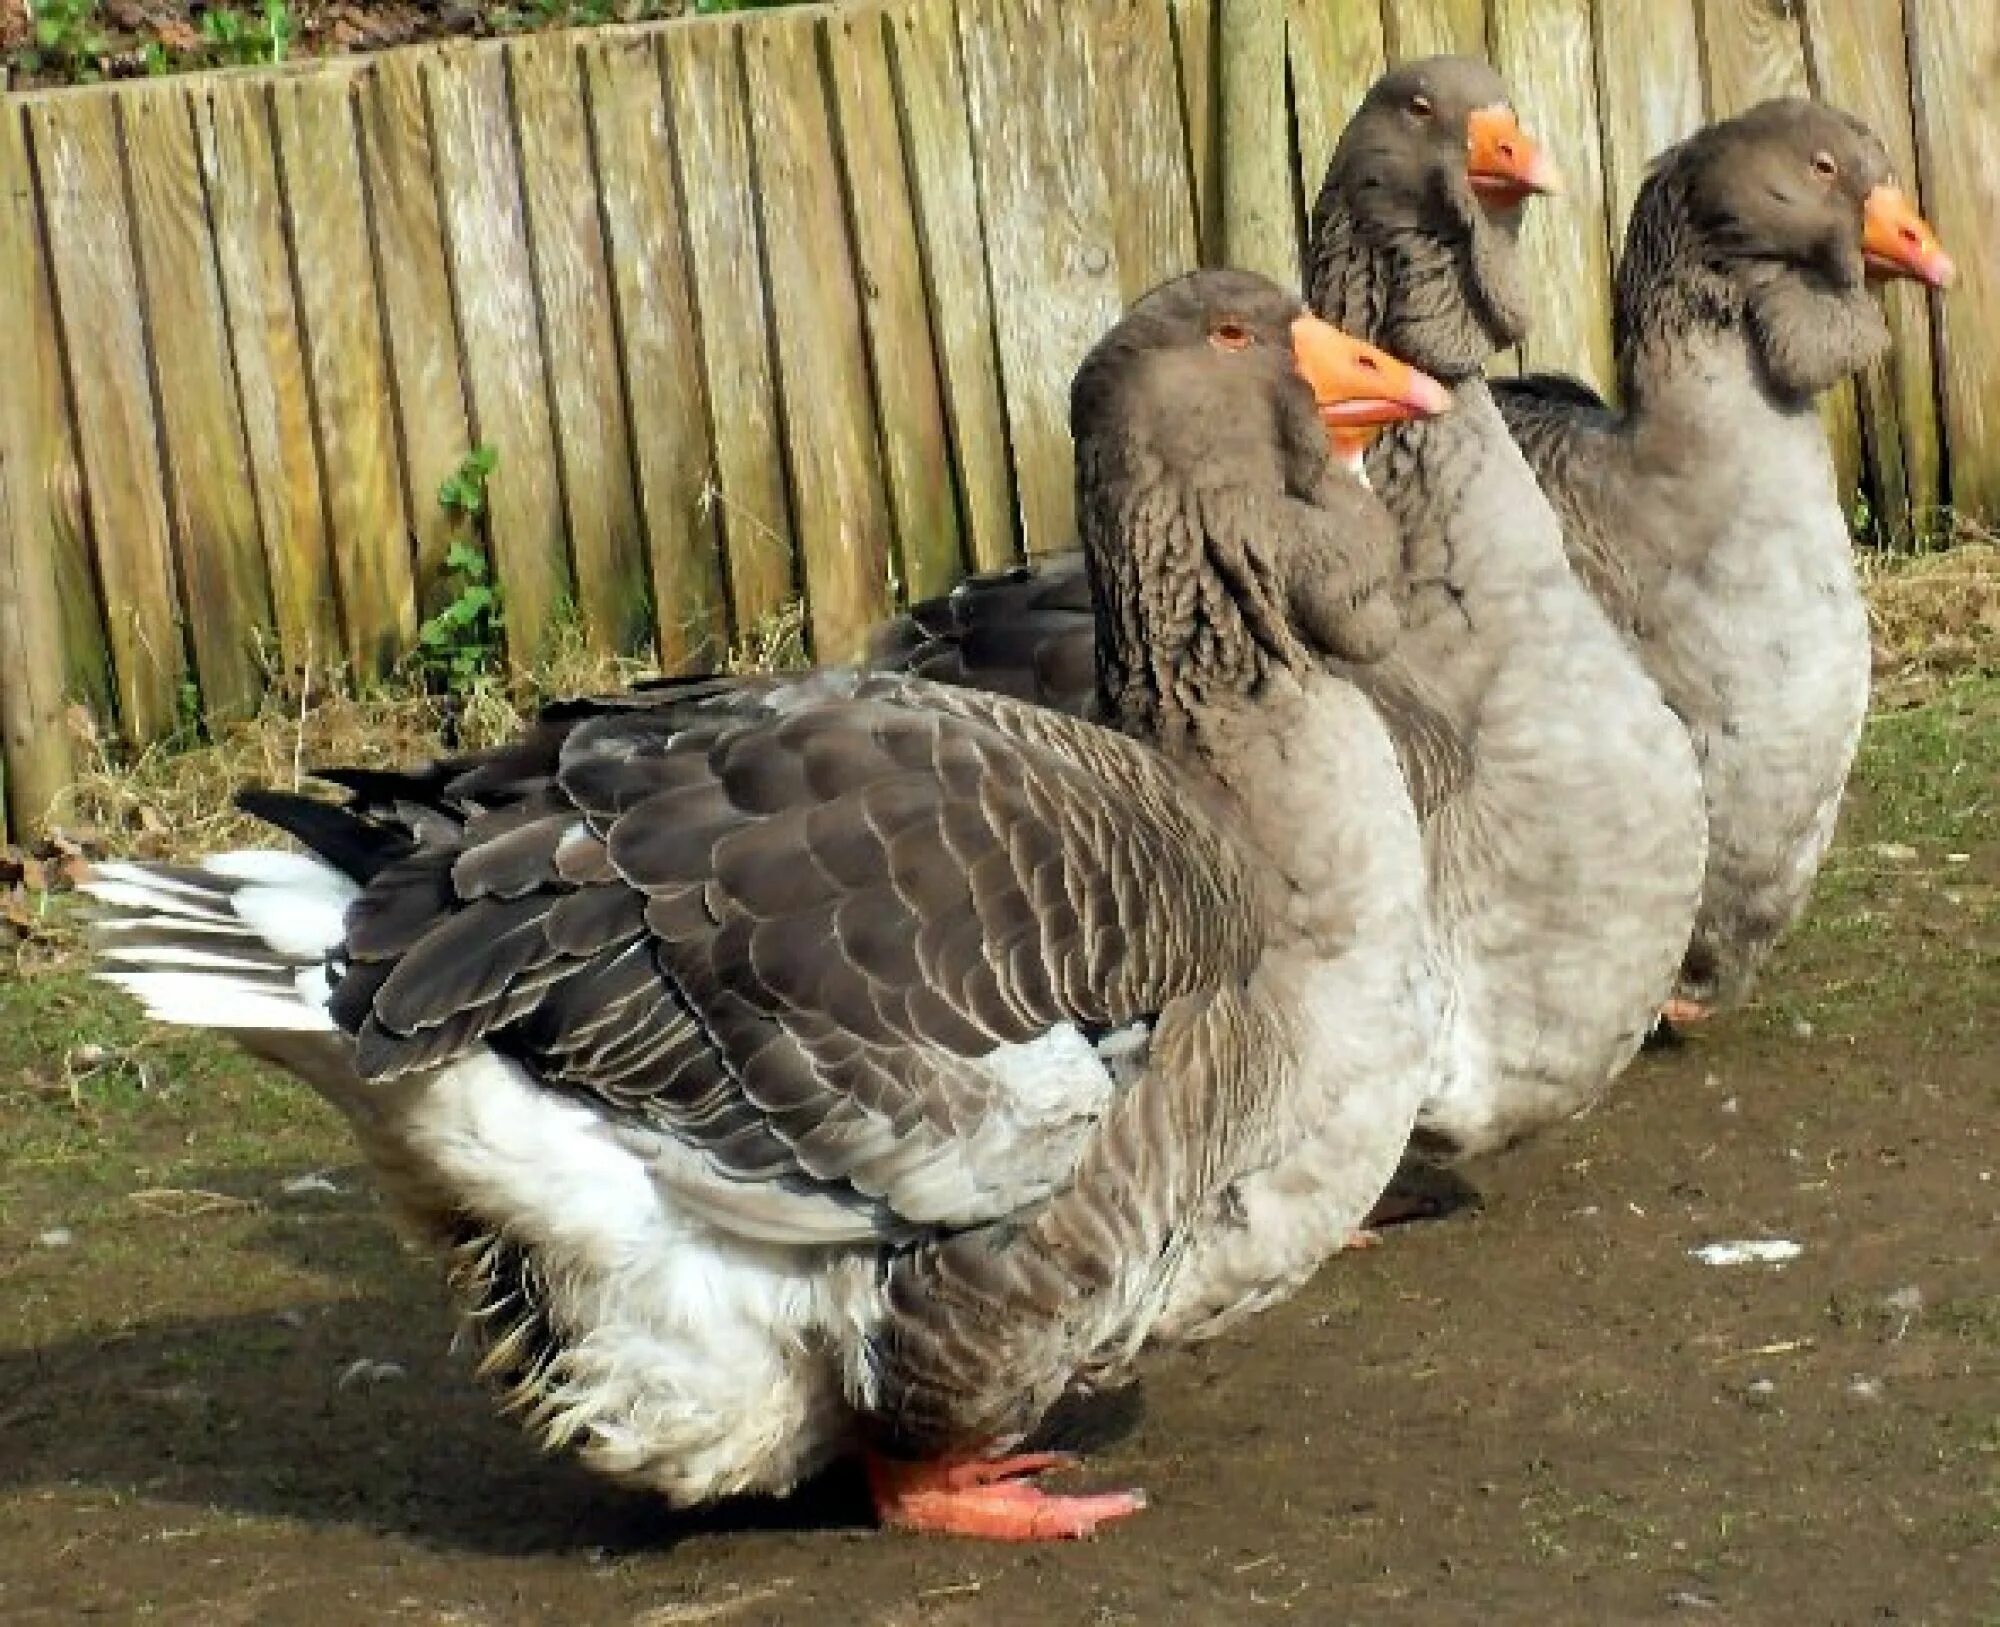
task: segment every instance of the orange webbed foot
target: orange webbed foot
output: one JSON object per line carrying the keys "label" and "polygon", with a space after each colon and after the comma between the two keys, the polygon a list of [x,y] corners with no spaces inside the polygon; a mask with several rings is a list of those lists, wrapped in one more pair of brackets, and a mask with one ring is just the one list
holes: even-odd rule
{"label": "orange webbed foot", "polygon": [[1661,1016],[1666,1022],[1682,1028],[1698,1024],[1710,1016],[1709,1008],[1701,1002],[1674,997],[1662,1005]]}
{"label": "orange webbed foot", "polygon": [[1028,1481],[1042,1472],[1071,1466],[1075,1459],[1063,1453],[1037,1453],[998,1458],[910,1463],[871,1455],[867,1468],[877,1513],[885,1527],[1007,1541],[1044,1541],[1088,1537],[1106,1522],[1129,1516],[1147,1506],[1141,1491],[1073,1495],[1048,1494]]}

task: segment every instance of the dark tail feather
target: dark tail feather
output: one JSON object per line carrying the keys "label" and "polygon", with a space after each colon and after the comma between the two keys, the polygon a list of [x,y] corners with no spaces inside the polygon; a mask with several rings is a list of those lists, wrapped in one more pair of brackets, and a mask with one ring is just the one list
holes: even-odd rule
{"label": "dark tail feather", "polygon": [[414,844],[407,835],[387,828],[347,807],[294,793],[252,788],[237,794],[237,805],[249,814],[287,833],[358,885],[366,886],[375,876],[413,851]]}
{"label": "dark tail feather", "polygon": [[453,772],[453,765],[435,764],[409,771],[343,767],[314,767],[310,772],[314,778],[347,790],[359,804],[369,808],[389,809],[407,801],[427,806],[439,806]]}

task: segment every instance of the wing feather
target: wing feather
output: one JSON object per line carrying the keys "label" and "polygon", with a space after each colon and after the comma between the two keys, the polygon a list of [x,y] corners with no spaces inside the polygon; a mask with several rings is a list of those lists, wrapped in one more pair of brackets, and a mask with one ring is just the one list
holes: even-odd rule
{"label": "wing feather", "polygon": [[[717,1224],[763,1238],[895,1237],[992,1221],[1060,1186],[1112,1088],[1082,1036],[1116,1030],[1245,975],[1261,948],[1261,903],[1247,858],[1152,752],[1085,723],[897,676],[859,681],[686,686],[545,721],[516,747],[428,770],[415,790],[369,782],[371,818],[420,804],[433,838],[374,878],[352,910],[333,1008],[371,1074],[388,1077],[437,1064],[482,1041],[518,1059],[546,1085],[600,1103],[631,1136],[663,1138],[662,1177]],[[1047,1040],[1054,1072],[1007,1060]],[[435,839],[439,816],[456,821],[453,839]]]}
{"label": "wing feather", "polygon": [[1494,398],[1509,429],[1562,523],[1566,551],[1573,571],[1623,632],[1640,634],[1643,599],[1634,562],[1620,544],[1600,480],[1606,464],[1605,445],[1621,423],[1615,411],[1589,385],[1567,375],[1543,373],[1493,383]]}

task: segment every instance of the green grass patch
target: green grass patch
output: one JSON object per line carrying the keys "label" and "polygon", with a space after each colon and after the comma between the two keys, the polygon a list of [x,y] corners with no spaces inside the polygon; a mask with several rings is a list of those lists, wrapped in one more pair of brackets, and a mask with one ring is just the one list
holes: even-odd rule
{"label": "green grass patch", "polygon": [[1994,989],[2000,986],[2000,846],[1993,838],[2000,800],[2000,674],[1981,671],[1946,680],[1919,703],[1872,717],[1859,751],[1838,841],[1822,869],[1808,914],[1782,946],[1765,980],[1752,1018],[1771,1030],[1791,1031],[1801,1023],[1847,1033],[1894,1018],[1908,1024],[1912,1046],[1921,1051],[1965,1043],[1987,1019]]}

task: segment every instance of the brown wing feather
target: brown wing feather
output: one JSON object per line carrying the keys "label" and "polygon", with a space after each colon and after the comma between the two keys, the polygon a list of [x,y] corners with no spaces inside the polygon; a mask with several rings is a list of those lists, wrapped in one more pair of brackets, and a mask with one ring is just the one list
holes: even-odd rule
{"label": "brown wing feather", "polygon": [[902,671],[936,681],[1001,694],[1079,716],[1094,716],[1097,684],[1094,615],[1082,553],[1077,552],[1005,571],[971,577],[945,595],[920,603],[875,631],[866,662],[873,669]]}
{"label": "brown wing feather", "polygon": [[1516,380],[1493,380],[1492,392],[1503,418],[1562,523],[1566,552],[1573,570],[1621,631],[1640,633],[1642,593],[1633,565],[1621,550],[1598,480],[1604,469],[1606,439],[1618,430],[1619,416],[1591,387],[1564,374],[1532,374]]}
{"label": "brown wing feather", "polygon": [[1082,1124],[1056,1135],[977,1059],[1069,1024],[1087,1033],[1119,1027],[1245,972],[1259,952],[1257,896],[1244,858],[1152,753],[1106,731],[1005,701],[889,677],[757,684],[579,712],[563,723],[552,774],[535,783],[523,765],[549,761],[550,724],[517,749],[469,762],[460,783],[515,800],[484,806],[438,778],[432,800],[463,819],[457,841],[422,848],[379,875],[354,907],[333,1013],[358,1036],[363,1069],[384,1078],[441,1063],[482,1041],[518,1059],[549,1086],[584,1095],[691,1148],[720,1222],[773,1236],[894,1234],[996,1218],[1067,1177]]}

